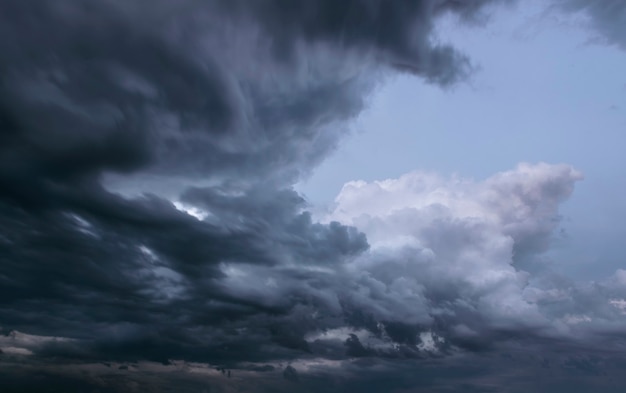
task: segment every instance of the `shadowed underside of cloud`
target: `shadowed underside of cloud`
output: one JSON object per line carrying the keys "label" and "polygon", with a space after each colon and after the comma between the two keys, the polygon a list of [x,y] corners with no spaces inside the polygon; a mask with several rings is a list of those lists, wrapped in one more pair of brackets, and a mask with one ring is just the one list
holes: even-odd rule
{"label": "shadowed underside of cloud", "polygon": [[[52,2],[7,0],[0,5],[0,309],[2,379],[10,389],[44,391],[57,382],[72,390],[131,391],[180,389],[216,391],[288,389],[296,384],[303,390],[403,389],[419,382],[407,372],[427,363],[435,370],[452,370],[472,390],[490,385],[476,380],[476,370],[459,367],[468,352],[499,354],[504,346],[522,342],[568,349],[577,345],[596,351],[600,344],[620,341],[626,302],[626,276],[622,270],[604,282],[577,287],[544,273],[540,256],[547,250],[559,222],[558,209],[582,175],[566,165],[523,165],[480,182],[413,172],[393,181],[348,183],[338,196],[336,209],[319,223],[291,186],[331,152],[383,73],[408,72],[444,87],[463,79],[471,69],[468,58],[453,48],[437,42],[431,33],[438,16],[449,13],[471,21],[493,1],[410,0],[389,2],[372,0],[299,2],[277,0],[140,2],[61,0]],[[239,370],[231,379],[204,388],[191,374],[220,378],[205,362]],[[559,356],[562,367],[597,369],[597,361]],[[170,359],[205,363],[180,369]],[[169,366],[168,383],[154,375]]]}
{"label": "shadowed underside of cloud", "polygon": [[[483,2],[412,1],[288,2],[157,1],[150,3],[65,1],[6,1],[1,4],[0,83],[0,209],[3,219],[0,228],[0,319],[5,326],[32,333],[77,338],[93,343],[93,352],[76,347],[75,355],[167,359],[168,355],[210,359],[284,356],[284,351],[305,350],[304,327],[292,328],[288,325],[321,305],[340,310],[332,294],[311,298],[340,266],[369,247],[363,233],[338,223],[316,224],[291,185],[331,151],[350,118],[360,111],[365,96],[381,71],[401,67],[435,83],[448,84],[464,76],[469,62],[452,48],[435,43],[430,34],[436,16],[451,10],[468,18]],[[112,187],[106,180],[112,174],[130,184],[153,178],[171,185],[168,191],[125,198],[124,187]],[[276,270],[275,289],[266,297],[246,281],[255,269]],[[202,219],[188,213],[187,205],[202,210]]]}

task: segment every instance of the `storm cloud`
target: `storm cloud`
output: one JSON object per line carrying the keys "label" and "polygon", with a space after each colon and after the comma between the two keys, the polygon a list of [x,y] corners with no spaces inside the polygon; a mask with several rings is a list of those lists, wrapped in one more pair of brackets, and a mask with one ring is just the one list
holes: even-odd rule
{"label": "storm cloud", "polygon": [[[476,24],[496,2],[484,0],[344,1],[157,1],[5,0],[0,5],[0,359],[10,372],[0,372],[9,389],[44,391],[52,384],[74,390],[132,391],[139,389],[193,391],[229,391],[238,386],[245,391],[281,389],[352,391],[366,387],[401,389],[418,382],[404,373],[420,361],[435,374],[442,363],[471,386],[488,386],[473,369],[463,369],[461,357],[473,352],[498,356],[509,347],[525,356],[532,351],[515,346],[526,340],[534,345],[554,339],[565,348],[599,342],[599,336],[621,338],[626,300],[626,280],[621,270],[605,282],[576,287],[548,274],[541,264],[559,225],[559,207],[583,175],[567,165],[525,164],[479,183],[418,172],[382,182],[348,182],[327,217],[315,217],[293,186],[333,151],[367,103],[368,94],[388,75],[407,73],[443,88],[464,81],[474,68],[469,58],[434,35],[436,20],[448,14]],[[597,370],[596,358],[573,358],[554,354],[562,369]],[[191,371],[217,381],[205,386]],[[601,15],[600,5],[589,12]]]}
{"label": "storm cloud", "polygon": [[[434,43],[430,36],[434,16],[448,10],[470,14],[481,2],[470,2],[465,8],[449,2],[317,2],[299,6],[276,0],[254,3],[189,1],[144,3],[69,1],[9,1],[2,4],[1,166],[2,202],[2,324],[19,330],[94,340],[156,340],[163,335],[165,348],[191,347],[224,322],[227,326],[247,318],[277,319],[276,325],[301,301],[286,290],[283,300],[269,305],[231,289],[226,272],[241,265],[289,268],[298,281],[298,266],[335,266],[367,249],[367,240],[358,230],[336,223],[314,224],[301,197],[291,190],[292,183],[330,152],[347,126],[345,122],[361,110],[365,95],[383,69],[401,67],[436,83],[449,84],[467,72],[467,59],[452,48]],[[145,177],[169,185],[134,197],[124,196],[124,183],[140,184]],[[202,220],[187,213],[186,202],[205,212]],[[262,342],[266,339],[253,336],[243,339]]]}

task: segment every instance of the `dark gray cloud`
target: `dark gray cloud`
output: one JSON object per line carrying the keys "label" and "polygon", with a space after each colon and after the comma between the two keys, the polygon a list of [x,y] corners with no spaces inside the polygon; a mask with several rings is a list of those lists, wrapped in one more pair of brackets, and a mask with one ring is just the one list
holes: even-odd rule
{"label": "dark gray cloud", "polygon": [[622,49],[626,49],[626,5],[623,1],[619,0],[555,0],[555,3],[561,8],[571,12],[579,12],[587,18],[591,27],[607,42],[618,46]]}
{"label": "dark gray cloud", "polygon": [[[411,0],[401,1],[163,1],[142,2],[61,0],[52,2],[7,0],[0,4],[0,352],[0,380],[10,391],[63,389],[78,391],[293,391],[334,391],[423,389],[486,391],[496,382],[480,380],[478,373],[493,363],[493,358],[473,368],[461,364],[468,351],[498,356],[508,342],[546,342],[553,336],[569,345],[584,338],[619,337],[626,295],[622,271],[608,281],[581,288],[547,279],[530,287],[527,266],[546,250],[558,222],[558,206],[571,193],[578,174],[569,167],[535,166],[501,174],[468,190],[434,181],[449,197],[416,208],[402,200],[406,190],[399,186],[389,201],[368,185],[346,186],[339,197],[340,208],[326,222],[317,222],[292,186],[332,151],[365,104],[368,93],[386,72],[407,72],[443,87],[462,80],[472,68],[468,59],[453,47],[437,42],[432,30],[438,17],[451,13],[465,20],[479,20],[492,1]],[[559,357],[560,373],[578,369],[595,376],[605,360]],[[467,207],[478,212],[475,218],[459,213]],[[425,371],[409,376],[419,364]],[[443,381],[455,377],[460,385]]]}
{"label": "dark gray cloud", "polygon": [[[64,0],[57,2],[6,1],[0,6],[2,38],[0,42],[0,122],[2,129],[0,149],[1,269],[1,322],[10,329],[80,339],[82,344],[45,345],[39,352],[55,354],[65,351],[73,356],[166,359],[172,356],[212,359],[284,356],[284,352],[307,350],[301,316],[339,306],[332,296],[312,296],[336,285],[331,272],[369,247],[364,235],[339,223],[314,224],[301,197],[291,190],[291,184],[329,153],[346,127],[345,122],[361,110],[367,92],[383,69],[401,67],[436,83],[449,84],[464,76],[469,63],[461,53],[432,41],[433,18],[447,10],[469,15],[483,2],[468,2],[465,7],[453,2],[418,1],[286,2],[282,1],[240,2],[137,2]],[[112,174],[138,184],[149,175],[175,183],[175,201],[151,193],[127,198],[112,192],[106,177]],[[267,281],[270,291],[242,281],[241,267],[276,270]],[[187,203],[204,212],[202,221],[184,211]],[[328,319],[341,319],[336,312]]]}
{"label": "dark gray cloud", "polygon": [[[95,2],[66,0],[52,4],[43,1],[27,2],[10,1],[3,4],[2,82],[3,166],[3,181],[15,181],[29,175],[34,180],[74,178],[108,171],[127,172],[145,168],[155,172],[194,174],[207,178],[251,179],[293,176],[321,159],[337,140],[337,122],[353,116],[362,106],[364,88],[369,82],[362,72],[372,66],[398,64],[435,82],[450,83],[465,75],[467,60],[451,48],[431,42],[432,17],[448,7],[448,2],[406,1],[391,5],[380,1],[257,2],[183,1],[174,5],[160,0],[146,9],[145,4],[111,1]],[[466,8],[477,6],[471,1]]]}
{"label": "dark gray cloud", "polygon": [[167,366],[147,362],[131,363],[93,363],[71,364],[61,367],[39,362],[36,373],[15,359],[6,361],[0,373],[5,391],[14,392],[31,391],[35,392],[68,391],[136,392],[148,390],[158,392],[287,392],[294,391],[313,392],[317,391],[344,392],[358,391],[371,392],[403,392],[407,390],[417,392],[493,392],[521,393],[530,390],[540,392],[569,391],[580,393],[593,391],[620,392],[626,382],[622,370],[624,363],[619,354],[608,351],[586,351],[564,347],[540,353],[528,348],[512,347],[480,356],[412,361],[358,359],[344,364],[301,362],[285,364],[267,371],[231,370],[231,377],[219,370],[202,364],[177,362]]}

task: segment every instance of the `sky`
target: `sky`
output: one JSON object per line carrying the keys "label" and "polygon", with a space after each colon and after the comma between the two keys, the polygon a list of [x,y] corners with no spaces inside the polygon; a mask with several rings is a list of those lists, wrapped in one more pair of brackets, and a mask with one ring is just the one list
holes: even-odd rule
{"label": "sky", "polygon": [[453,0],[169,1],[5,0],[0,7],[0,386],[7,392],[321,392],[621,392],[625,389],[626,269],[623,265],[625,156],[621,153],[626,137],[626,3],[622,0]]}
{"label": "sky", "polygon": [[426,84],[422,80],[404,75],[392,75],[372,95],[368,106],[358,118],[353,133],[341,142],[339,149],[319,166],[312,176],[301,182],[298,187],[315,207],[326,207],[331,204],[344,183],[356,179],[370,181],[394,178],[411,171],[420,170],[483,180],[495,172],[511,168],[520,162],[568,163],[585,174],[585,181],[577,185],[576,191],[561,208],[567,239],[551,250],[554,268],[574,279],[601,278],[623,265],[620,241],[626,234],[621,218],[626,214],[622,184],[618,179],[625,175],[626,159],[622,152],[626,136],[626,79],[623,72],[626,67],[626,55],[613,45],[607,45],[581,14],[573,18],[546,6],[545,2],[529,1],[512,9],[505,7],[492,14],[486,26],[459,25],[449,20],[440,24],[438,35],[466,52],[478,68],[468,82],[446,89]]}

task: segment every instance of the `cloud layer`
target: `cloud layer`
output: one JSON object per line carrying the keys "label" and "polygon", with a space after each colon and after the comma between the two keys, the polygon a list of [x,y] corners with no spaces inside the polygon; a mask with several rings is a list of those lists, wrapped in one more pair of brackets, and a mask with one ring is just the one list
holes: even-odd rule
{"label": "cloud layer", "polygon": [[[139,386],[176,386],[177,375],[165,382],[153,376],[163,368],[229,378],[225,368],[243,374],[241,389],[288,389],[294,385],[313,390],[330,384],[337,391],[382,387],[401,389],[417,381],[403,375],[417,363],[456,368],[468,352],[494,353],[523,342],[539,346],[547,339],[566,348],[579,345],[596,350],[602,341],[620,341],[626,302],[626,273],[619,271],[607,281],[579,287],[549,273],[541,261],[559,225],[558,209],[582,175],[566,165],[526,164],[479,182],[416,172],[381,182],[346,183],[328,217],[314,218],[292,186],[331,153],[365,103],[367,95],[386,74],[404,72],[445,87],[463,80],[472,69],[469,59],[455,48],[437,41],[432,32],[439,16],[453,14],[462,20],[479,20],[495,1],[414,0],[388,2],[372,0],[295,2],[277,0],[141,2],[63,0],[41,1],[5,0],[0,5],[0,321],[0,361],[12,371],[0,373],[7,386],[43,391],[58,382],[71,390],[90,389],[95,385],[114,391],[132,391]],[[596,362],[560,357],[560,365],[597,370]],[[588,11],[604,27],[609,13],[598,3]],[[620,29],[598,29],[619,45]],[[235,385],[221,381],[212,388],[229,392]],[[117,380],[105,381],[114,366]],[[205,389],[193,380],[188,390]],[[27,381],[33,372],[42,378]],[[130,376],[135,367],[144,373]],[[219,373],[206,364],[221,366]]]}
{"label": "cloud layer", "polygon": [[[94,351],[83,356],[121,356],[163,359],[176,355],[203,358],[279,356],[282,349],[305,349],[299,330],[285,339],[286,321],[304,302],[285,283],[278,283],[280,299],[254,298],[254,287],[232,290],[245,276],[236,276],[241,267],[283,269],[298,283],[301,265],[331,269],[368,248],[367,239],[355,229],[337,223],[315,224],[291,185],[332,150],[350,118],[359,112],[367,92],[384,69],[405,69],[434,83],[450,84],[466,73],[469,61],[450,46],[436,44],[431,36],[435,16],[450,11],[468,17],[484,2],[411,1],[388,4],[380,1],[318,2],[299,7],[282,1],[238,2],[157,1],[150,4],[61,0],[55,3],[7,1],[0,6],[2,18],[0,109],[1,138],[0,151],[1,271],[0,321],[9,329],[88,340]],[[202,221],[184,206],[202,210]],[[244,326],[257,326],[252,333],[239,333]],[[132,186],[140,189],[130,197],[128,191]]]}

